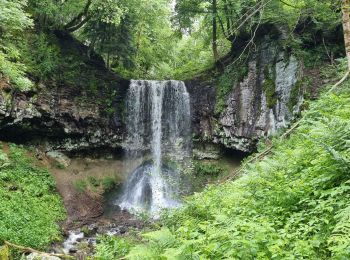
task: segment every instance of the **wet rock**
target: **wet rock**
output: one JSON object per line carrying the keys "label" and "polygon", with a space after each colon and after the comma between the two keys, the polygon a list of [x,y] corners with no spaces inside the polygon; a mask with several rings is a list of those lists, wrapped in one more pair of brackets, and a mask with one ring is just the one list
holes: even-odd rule
{"label": "wet rock", "polygon": [[66,168],[67,167],[71,164],[71,159],[62,153],[57,151],[51,151],[46,153],[47,157],[48,157],[56,162],[57,164]]}
{"label": "wet rock", "polygon": [[94,237],[90,238],[88,238],[87,241],[90,247],[91,246],[92,246],[96,244],[96,238]]}
{"label": "wet rock", "polygon": [[72,230],[74,231],[69,231],[69,235],[65,242],[63,244],[63,250],[66,254],[69,253],[76,253],[77,251],[76,244],[84,238],[84,233],[80,232],[80,230]]}
{"label": "wet rock", "polygon": [[75,248],[70,248],[69,251],[70,254],[73,254],[77,252],[78,250]]}
{"label": "wet rock", "polygon": [[98,229],[97,223],[96,225],[95,223],[90,225],[89,224],[88,229],[90,234],[93,233],[91,234],[96,234]]}
{"label": "wet rock", "polygon": [[47,255],[36,253],[32,253],[27,256],[26,257],[27,260],[60,260],[61,258],[54,256]]}
{"label": "wet rock", "polygon": [[129,228],[123,226],[119,228],[119,232],[120,234],[124,234],[127,233],[128,229]]}
{"label": "wet rock", "polygon": [[226,101],[226,108],[221,115],[214,133],[214,142],[222,144],[226,147],[246,152],[252,152],[258,139],[274,134],[279,129],[286,127],[293,118],[293,113],[299,113],[299,105],[302,98],[302,93],[297,98],[297,102],[290,107],[292,92],[300,77],[299,70],[299,63],[295,57],[278,50],[278,45],[264,43],[261,47],[261,49],[249,63],[248,68],[248,74],[240,83],[233,87]]}

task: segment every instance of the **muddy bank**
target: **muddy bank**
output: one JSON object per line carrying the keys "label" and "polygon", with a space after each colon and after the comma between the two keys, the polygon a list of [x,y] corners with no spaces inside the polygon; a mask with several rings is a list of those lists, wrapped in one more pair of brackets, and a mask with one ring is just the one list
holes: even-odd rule
{"label": "muddy bank", "polygon": [[122,184],[125,178],[125,175],[123,171],[123,164],[122,160],[118,158],[108,159],[82,158],[69,159],[69,166],[65,167],[54,162],[50,162],[50,172],[52,172],[56,182],[57,188],[62,197],[67,213],[67,219],[63,226],[63,231],[81,227],[81,226],[97,222],[103,215],[104,211],[104,193],[117,187]]}

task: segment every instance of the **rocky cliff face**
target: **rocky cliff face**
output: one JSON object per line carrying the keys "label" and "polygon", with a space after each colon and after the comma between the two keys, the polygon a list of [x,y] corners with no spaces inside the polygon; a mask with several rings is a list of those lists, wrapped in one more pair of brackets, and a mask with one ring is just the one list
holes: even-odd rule
{"label": "rocky cliff face", "polygon": [[118,147],[121,141],[122,133],[122,128],[118,119],[119,115],[114,116],[106,114],[108,107],[100,104],[86,93],[76,89],[68,88],[56,88],[50,89],[45,87],[34,92],[18,93],[14,92],[10,93],[0,92],[0,139],[22,143],[29,142],[44,145],[46,149],[51,150],[75,151],[94,148],[112,147]]}
{"label": "rocky cliff face", "polygon": [[[80,55],[86,66],[91,67],[99,81],[97,91],[91,91],[83,85],[58,84],[54,82],[48,85],[39,84],[35,90],[28,92],[14,91],[4,78],[1,82],[0,101],[0,139],[22,143],[29,142],[44,146],[46,150],[78,151],[107,148],[111,149],[120,147],[125,129],[122,118],[126,92],[130,82],[122,79],[106,69],[102,61],[97,57],[88,56],[88,50],[83,46],[71,38],[61,37],[61,44],[72,49]],[[232,85],[232,89],[226,99],[226,108],[219,115],[215,113],[217,84],[213,80],[209,81],[199,78],[191,80],[185,82],[190,94],[193,134],[206,147],[214,147],[209,143],[215,143],[224,147],[247,152],[253,150],[257,140],[262,137],[272,134],[289,123],[294,112],[297,112],[301,101],[302,93],[298,80],[301,76],[299,62],[292,56],[286,53],[267,37],[259,46],[257,50],[250,58],[247,64],[248,72],[242,81]]]}
{"label": "rocky cliff face", "polygon": [[[223,110],[219,112],[215,111],[217,103],[215,90],[219,91],[220,85],[216,75],[209,80],[201,78],[186,82],[191,96],[194,135],[202,142],[211,142],[224,147],[245,152],[253,151],[259,138],[271,135],[280,129],[288,126],[294,115],[299,112],[303,98],[304,90],[301,82],[303,70],[302,65],[292,54],[282,48],[280,42],[284,37],[284,33],[275,30],[271,38],[271,31],[267,30],[260,35],[253,51],[247,58],[246,63],[238,65],[232,71],[226,72],[228,77],[233,79],[229,92],[225,97],[225,105]],[[237,78],[239,66],[247,66],[246,74],[241,79]],[[235,50],[238,56],[240,52]],[[232,58],[235,59],[235,53]]]}
{"label": "rocky cliff face", "polygon": [[[0,140],[6,140],[21,143],[28,142],[43,146],[47,150],[78,151],[105,148],[115,148],[119,147],[123,134],[122,114],[124,98],[129,82],[120,78],[106,69],[102,60],[97,56],[89,56],[87,48],[68,36],[60,36],[60,45],[81,57],[83,64],[89,73],[93,73],[98,80],[96,89],[92,90],[82,84],[73,85],[62,82],[53,82],[44,84],[38,84],[35,90],[28,92],[20,92],[11,87],[5,78],[0,79]],[[86,75],[81,75],[82,79]]]}
{"label": "rocky cliff face", "polygon": [[[239,34],[232,46],[231,53],[221,60],[218,65],[225,68],[218,73],[209,72],[195,80],[186,82],[189,88],[193,110],[193,124],[194,134],[203,150],[207,150],[207,145],[201,145],[209,143],[211,148],[213,143],[223,147],[244,152],[250,152],[255,150],[258,139],[272,135],[280,129],[287,127],[293,119],[300,111],[304,96],[308,94],[311,98],[316,98],[320,86],[324,83],[320,77],[320,69],[315,67],[315,62],[328,63],[331,57],[343,57],[342,35],[340,26],[329,30],[321,30],[310,20],[306,20],[297,25],[293,33],[302,40],[300,48],[307,50],[307,55],[299,60],[292,52],[297,51],[288,46],[288,29],[269,24],[262,24],[256,33],[253,44],[247,49],[246,45],[251,41],[251,35]],[[220,80],[223,75],[231,80],[227,90],[227,83],[223,89]],[[325,43],[332,49],[330,58],[324,53]],[[305,69],[302,59],[308,61],[311,68]],[[226,91],[223,100],[221,94],[222,89]],[[246,52],[241,54],[245,48]],[[305,85],[304,80],[308,81]]]}
{"label": "rocky cliff face", "polygon": [[203,81],[199,79],[195,79],[193,80],[189,80],[185,82],[188,91],[190,96],[191,113],[192,121],[192,126],[193,136],[200,137],[201,141],[211,141],[214,128],[214,116],[216,97],[216,93],[215,86],[209,82]]}
{"label": "rocky cliff face", "polygon": [[246,152],[253,150],[258,139],[273,134],[279,129],[287,127],[293,116],[293,113],[297,113],[301,104],[303,96],[303,91],[299,82],[302,76],[301,65],[295,57],[278,48],[279,47],[267,40],[262,44],[260,49],[248,63],[248,75],[240,82],[232,86],[232,90],[226,100],[226,107],[220,115],[215,129],[213,133],[213,142],[222,144],[226,147],[235,149]]}
{"label": "rocky cliff face", "polygon": [[[123,123],[123,114],[126,92],[129,86],[129,81],[120,78],[105,68],[103,61],[96,55],[92,55],[87,48],[70,37],[59,35],[60,43],[62,50],[69,49],[77,54],[82,61],[88,72],[83,75],[93,73],[98,82],[92,92],[84,83],[73,85],[55,82],[44,85],[39,83],[35,90],[28,92],[19,92],[13,89],[4,79],[0,79],[0,139],[22,143],[27,142],[35,143],[43,146],[48,150],[58,150],[75,152],[79,151],[97,149],[112,149],[120,147],[125,130]],[[273,134],[280,129],[287,126],[298,111],[302,102],[304,89],[301,83],[302,73],[302,64],[279,44],[285,33],[275,30],[271,38],[271,27],[257,35],[258,40],[243,65],[238,65],[247,67],[247,72],[241,79],[234,78],[228,94],[225,98],[225,107],[219,114],[215,109],[217,105],[217,92],[220,87],[217,79],[218,75],[207,74],[185,82],[190,95],[193,135],[203,149],[209,148],[211,154],[215,153],[215,147],[211,144],[245,152],[250,152],[254,149],[258,139]],[[231,62],[240,54],[239,50],[233,49],[231,55]],[[202,153],[200,157],[207,157],[206,153]]]}

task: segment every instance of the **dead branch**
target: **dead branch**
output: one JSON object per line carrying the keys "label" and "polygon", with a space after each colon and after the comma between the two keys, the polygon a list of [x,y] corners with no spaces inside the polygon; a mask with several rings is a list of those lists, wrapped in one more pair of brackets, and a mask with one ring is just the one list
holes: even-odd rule
{"label": "dead branch", "polygon": [[[259,20],[257,25],[255,29],[251,38],[241,53],[238,58],[237,58],[231,63],[234,64],[239,60],[240,60],[243,55],[247,49],[251,44],[253,44],[256,34],[257,31],[260,25],[262,19],[263,13],[263,12],[261,12]],[[263,9],[261,10],[263,11]]]}
{"label": "dead branch", "polygon": [[28,247],[26,247],[19,245],[6,241],[4,241],[5,245],[6,245],[10,247],[14,248],[26,253],[37,253],[41,255],[49,256],[53,256],[68,259],[75,259],[75,257],[68,255],[62,254],[58,254],[42,252],[32,248]]}

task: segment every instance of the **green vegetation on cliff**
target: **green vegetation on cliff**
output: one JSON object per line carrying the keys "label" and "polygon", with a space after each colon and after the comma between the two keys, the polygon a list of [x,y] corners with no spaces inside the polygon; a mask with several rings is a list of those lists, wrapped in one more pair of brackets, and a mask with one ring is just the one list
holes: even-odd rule
{"label": "green vegetation on cliff", "polygon": [[54,180],[48,171],[36,165],[35,161],[28,155],[28,151],[15,145],[9,145],[0,144],[0,220],[0,246],[4,240],[27,246],[34,247],[38,249],[44,249],[51,244],[51,242],[59,240],[61,236],[60,230],[58,222],[64,219],[65,213],[60,196],[57,194]]}
{"label": "green vegetation on cliff", "polygon": [[[58,48],[54,33],[61,32],[61,36],[70,35],[87,47],[87,55],[100,54],[108,68],[127,78],[166,79],[189,79],[203,71],[211,69],[216,64],[219,68],[230,55],[242,61],[246,54],[253,52],[260,27],[264,24],[271,24],[286,35],[287,39],[283,39],[286,49],[292,49],[293,53],[301,57],[314,58],[318,61],[338,57],[343,50],[342,45],[336,42],[339,23],[339,6],[330,0],[321,1],[277,0],[268,1],[202,0],[124,0],[117,1],[93,0],[60,1],[52,0],[0,0],[0,73],[13,84],[23,89],[32,87],[32,82],[54,78],[59,74],[61,80],[72,81],[71,77],[78,78],[83,74],[89,74],[89,70],[81,72],[78,60],[67,60],[63,52]],[[304,46],[311,48],[316,40],[318,47],[314,53],[306,52]],[[302,28],[311,24],[312,29],[300,35]],[[307,64],[316,64],[310,60]],[[236,62],[231,66],[238,66]]]}
{"label": "green vegetation on cliff", "polygon": [[30,89],[33,84],[26,76],[26,67],[21,60],[23,58],[21,55],[19,44],[23,39],[23,34],[25,30],[31,27],[33,23],[28,14],[24,10],[25,6],[25,1],[13,1],[1,0],[0,3],[0,71],[0,79],[4,77],[21,89]]}
{"label": "green vegetation on cliff", "polygon": [[349,205],[350,193],[350,81],[346,81],[335,94],[323,94],[320,100],[310,103],[310,109],[298,128],[287,140],[273,139],[274,148],[272,154],[257,162],[248,164],[244,170],[244,174],[238,180],[220,185],[212,185],[204,191],[188,198],[183,208],[169,212],[164,216],[162,229],[144,235],[144,244],[132,248],[126,259],[331,259],[348,259],[350,255],[349,221],[350,211]]}

